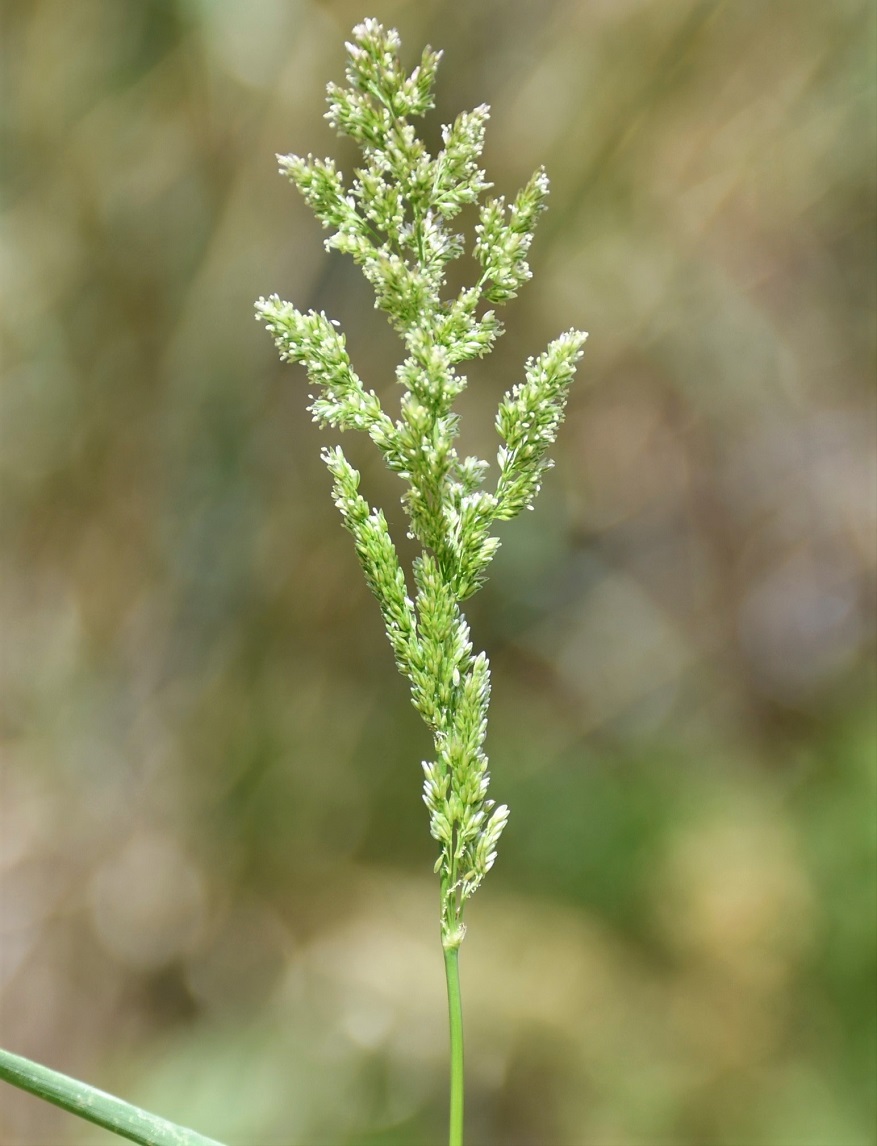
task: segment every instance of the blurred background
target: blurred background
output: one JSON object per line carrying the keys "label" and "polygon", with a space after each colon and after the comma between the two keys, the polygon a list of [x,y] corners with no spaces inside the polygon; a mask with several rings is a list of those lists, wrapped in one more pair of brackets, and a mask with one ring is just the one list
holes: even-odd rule
{"label": "blurred background", "polygon": [[[471,906],[462,958],[471,1146],[866,1146],[875,1140],[875,502],[875,6],[862,0],[538,0],[375,0],[370,9],[342,0],[5,0],[0,55],[3,76],[2,715],[0,1043],[238,1146],[428,1146],[445,1136],[447,1031],[435,877],[418,761],[430,752],[331,498],[319,447],[338,439],[310,424],[302,369],[280,364],[252,304],[270,291],[341,320],[357,370],[393,407],[399,347],[354,265],[322,250],[323,231],[276,170],[276,151],[336,155],[349,175],[355,156],[322,121],[325,82],[343,79],[343,41],[366,14],[397,26],[411,67],[425,42],[445,49],[428,141],[463,108],[493,105],[484,164],[499,193],[512,194],[543,161],[554,189],[534,247],[534,281],[504,313],[510,330],[462,400],[463,450],[494,456],[493,411],[529,356],[573,324],[591,335],[538,511],[508,525],[486,589],[469,603],[474,641],[493,661],[492,793],[513,808],[496,869]],[[0,1141],[11,1146],[97,1146],[113,1139],[7,1087],[0,1097]],[[346,435],[344,444],[404,544],[397,478],[384,472],[369,442]]]}

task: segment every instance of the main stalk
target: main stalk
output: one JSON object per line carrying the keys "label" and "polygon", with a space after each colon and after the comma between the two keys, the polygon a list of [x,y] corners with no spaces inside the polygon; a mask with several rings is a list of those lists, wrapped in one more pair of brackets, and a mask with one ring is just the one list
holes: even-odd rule
{"label": "main stalk", "polygon": [[450,1039],[450,1109],[449,1146],[462,1146],[463,1140],[464,1079],[463,1066],[463,1032],[462,1005],[459,974],[459,946],[444,948],[444,954],[448,999]]}

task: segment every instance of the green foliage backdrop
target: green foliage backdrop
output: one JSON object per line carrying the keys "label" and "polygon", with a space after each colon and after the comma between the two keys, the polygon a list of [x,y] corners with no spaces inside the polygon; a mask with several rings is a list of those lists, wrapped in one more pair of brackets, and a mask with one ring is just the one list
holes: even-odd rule
{"label": "green foliage backdrop", "polygon": [[[875,10],[860,0],[752,2],[609,0],[396,0],[363,9],[344,0],[5,0],[0,51],[3,85],[2,681],[3,772],[0,808],[0,1031],[4,1045],[236,1145],[412,1146],[440,1141],[445,1115],[446,1023],[434,880],[418,763],[429,750],[332,503],[302,372],[281,365],[252,316],[252,299],[271,290],[340,318],[361,377],[392,403],[397,345],[354,266],[322,250],[322,230],[276,172],[274,152],[340,154],[322,115],[325,81],[343,77],[343,38],[367,14],[399,28],[412,64],[426,41],[445,50],[431,131],[482,101],[493,105],[484,162],[500,193],[512,193],[544,162],[553,191],[531,253],[535,279],[506,313],[510,330],[492,358],[474,367],[462,406],[464,451],[488,453],[497,399],[557,331],[577,325],[592,333],[537,512],[512,525],[469,619],[495,673],[489,749],[495,795],[515,811],[463,953],[472,1146],[867,1146],[874,1134],[875,809],[874,638],[875,538]],[[3,1093],[0,1139],[28,1146],[105,1141],[24,1095]],[[345,440],[371,501],[393,508],[400,488],[365,443]],[[389,522],[405,548],[401,509]]]}

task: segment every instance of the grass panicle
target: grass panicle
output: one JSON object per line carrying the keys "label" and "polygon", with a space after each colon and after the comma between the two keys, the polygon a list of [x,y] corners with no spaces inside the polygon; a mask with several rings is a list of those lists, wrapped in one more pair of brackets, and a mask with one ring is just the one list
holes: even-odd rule
{"label": "grass panicle", "polygon": [[[333,498],[351,535],[368,585],[376,597],[399,671],[409,682],[412,701],[433,735],[433,759],[423,762],[423,798],[439,853],[435,867],[441,883],[441,934],[447,974],[452,1050],[451,1144],[462,1142],[462,1022],[457,955],[465,933],[464,907],[492,867],[510,809],[489,799],[488,761],[484,748],[490,692],[490,667],[484,652],[475,654],[461,604],[481,586],[500,543],[491,527],[533,506],[558,431],[586,335],[576,329],[565,332],[525,366],[524,379],[504,396],[496,416],[498,477],[493,492],[483,487],[491,465],[484,459],[457,455],[454,403],[468,382],[457,366],[488,354],[504,330],[494,308],[513,299],[532,274],[526,258],[549,191],[548,175],[540,167],[510,204],[501,197],[483,197],[492,188],[479,164],[490,110],[483,104],[442,128],[443,149],[431,156],[410,120],[429,111],[440,54],[426,47],[418,66],[407,76],[399,60],[400,36],[370,18],[355,28],[347,50],[346,88],[329,83],[327,119],[337,132],[359,144],[363,160],[349,184],[331,159],[278,155],[280,170],[293,182],[329,234],[325,247],[351,255],[374,290],[375,302],[405,345],[395,377],[403,389],[398,419],[386,414],[375,392],[366,389],[351,364],[338,323],[321,312],[303,312],[273,294],[255,305],[284,360],[301,363],[317,391],[309,410],[321,427],[367,432],[405,487],[402,497],[411,536],[422,545],[409,576],[402,567],[384,515],[360,494],[360,476],[337,445],[322,451],[332,478]],[[466,240],[449,225],[466,205],[479,205],[472,253],[481,272],[475,284],[449,295],[446,290],[447,266],[466,252]]]}

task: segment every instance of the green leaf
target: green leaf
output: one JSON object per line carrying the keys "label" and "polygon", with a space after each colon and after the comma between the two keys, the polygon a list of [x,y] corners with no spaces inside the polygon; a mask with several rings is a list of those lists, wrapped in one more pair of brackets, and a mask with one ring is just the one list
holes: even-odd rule
{"label": "green leaf", "polygon": [[0,1048],[0,1078],[83,1119],[143,1146],[223,1146],[215,1140],[161,1118],[91,1086]]}

